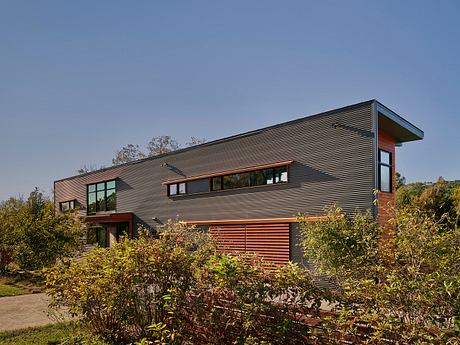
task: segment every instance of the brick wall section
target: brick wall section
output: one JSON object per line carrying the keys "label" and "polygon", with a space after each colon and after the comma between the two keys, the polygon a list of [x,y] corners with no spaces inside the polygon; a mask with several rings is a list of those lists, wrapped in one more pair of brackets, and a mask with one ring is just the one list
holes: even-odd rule
{"label": "brick wall section", "polygon": [[386,225],[389,219],[393,218],[394,214],[394,208],[396,203],[395,196],[395,162],[396,164],[395,146],[396,142],[394,138],[388,134],[384,132],[379,130],[378,137],[378,143],[379,149],[382,149],[386,151],[391,152],[392,156],[392,193],[383,192],[379,192],[378,197],[378,223],[383,226]]}

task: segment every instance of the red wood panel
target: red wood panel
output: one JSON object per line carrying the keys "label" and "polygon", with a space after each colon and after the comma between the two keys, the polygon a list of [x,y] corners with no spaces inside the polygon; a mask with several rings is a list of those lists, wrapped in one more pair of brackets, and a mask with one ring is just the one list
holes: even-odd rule
{"label": "red wood panel", "polygon": [[248,253],[254,253],[266,261],[278,265],[286,264],[289,260],[289,223],[275,223],[273,224],[246,224],[210,226],[210,235],[217,241],[218,250],[227,253],[243,252]]}
{"label": "red wood panel", "polygon": [[391,136],[384,132],[379,130],[378,143],[379,149],[382,149],[386,151],[391,152],[392,156],[392,193],[383,192],[379,192],[378,197],[378,223],[382,226],[388,225],[388,220],[394,217],[394,210],[396,202],[395,197],[395,191],[396,185],[395,180],[395,161],[396,163],[395,146],[396,140]]}

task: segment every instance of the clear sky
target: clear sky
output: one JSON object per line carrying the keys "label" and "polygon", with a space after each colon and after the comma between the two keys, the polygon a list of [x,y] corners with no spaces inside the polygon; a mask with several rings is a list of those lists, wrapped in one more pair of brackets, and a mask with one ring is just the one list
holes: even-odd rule
{"label": "clear sky", "polygon": [[185,143],[191,135],[211,140],[375,98],[425,131],[425,140],[409,143],[398,149],[397,168],[409,181],[433,180],[441,175],[448,179],[460,179],[460,120],[458,104],[460,93],[460,1],[130,1],[31,1],[11,0],[0,3],[0,199],[29,193],[36,185],[51,195],[53,180],[73,175],[82,164],[109,165],[117,149],[129,143],[144,145],[153,136],[169,134]]}

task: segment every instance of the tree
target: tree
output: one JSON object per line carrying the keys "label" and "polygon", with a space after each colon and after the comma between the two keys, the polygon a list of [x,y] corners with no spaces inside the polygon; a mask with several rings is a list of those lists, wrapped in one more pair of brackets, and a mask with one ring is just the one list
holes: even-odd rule
{"label": "tree", "polygon": [[[148,143],[146,147],[148,152],[144,152],[139,145],[129,144],[117,151],[115,156],[112,160],[112,165],[117,165],[145,158],[159,155],[177,150],[181,148],[181,144],[173,137],[168,135],[160,135],[162,136],[153,137]],[[104,166],[98,167],[92,164],[90,165],[85,165],[78,170],[79,175],[105,168]],[[192,136],[186,144],[188,147],[202,144],[206,142],[206,139]]]}
{"label": "tree", "polygon": [[398,189],[404,185],[405,185],[406,181],[406,178],[399,173],[400,172],[396,172],[396,189]]}
{"label": "tree", "polygon": [[460,188],[460,181],[447,181],[440,177],[436,183],[412,183],[405,185],[398,189],[396,193],[397,207],[399,208],[412,205],[422,210],[427,214],[431,214],[435,215],[436,219],[439,223],[449,227],[458,226],[460,215],[460,192],[458,192]]}
{"label": "tree", "polygon": [[47,198],[36,188],[25,202],[23,199],[11,198],[0,205],[0,251],[7,249],[11,252],[13,261],[20,267],[27,269],[38,269],[52,265],[59,259],[73,254],[80,245],[80,239],[83,234],[84,227],[76,209],[64,213],[55,211],[53,202]]}
{"label": "tree", "polygon": [[159,155],[177,150],[181,147],[176,139],[168,135],[164,135],[160,136],[154,137],[147,143],[148,157]]}
{"label": "tree", "polygon": [[145,158],[146,156],[144,152],[140,149],[139,145],[128,144],[127,146],[123,147],[117,152],[116,156],[112,160],[112,164],[115,165],[126,163],[140,159]]}
{"label": "tree", "polygon": [[104,167],[106,166],[102,166],[98,167],[97,165],[93,164],[86,165],[86,164],[77,170],[78,174],[83,174],[98,170],[106,168]]}
{"label": "tree", "polygon": [[206,139],[204,138],[199,138],[192,136],[189,142],[187,142],[187,146],[189,147],[198,145],[202,144],[206,142]]}

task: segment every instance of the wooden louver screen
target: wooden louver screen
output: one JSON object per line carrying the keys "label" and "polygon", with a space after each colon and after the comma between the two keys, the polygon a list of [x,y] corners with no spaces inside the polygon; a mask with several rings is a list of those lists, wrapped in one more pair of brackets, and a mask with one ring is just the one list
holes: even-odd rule
{"label": "wooden louver screen", "polygon": [[233,225],[211,226],[210,231],[211,236],[217,241],[218,250],[225,253],[239,252],[254,253],[266,261],[278,265],[283,265],[289,261],[289,223],[280,223],[278,224],[249,224]]}

